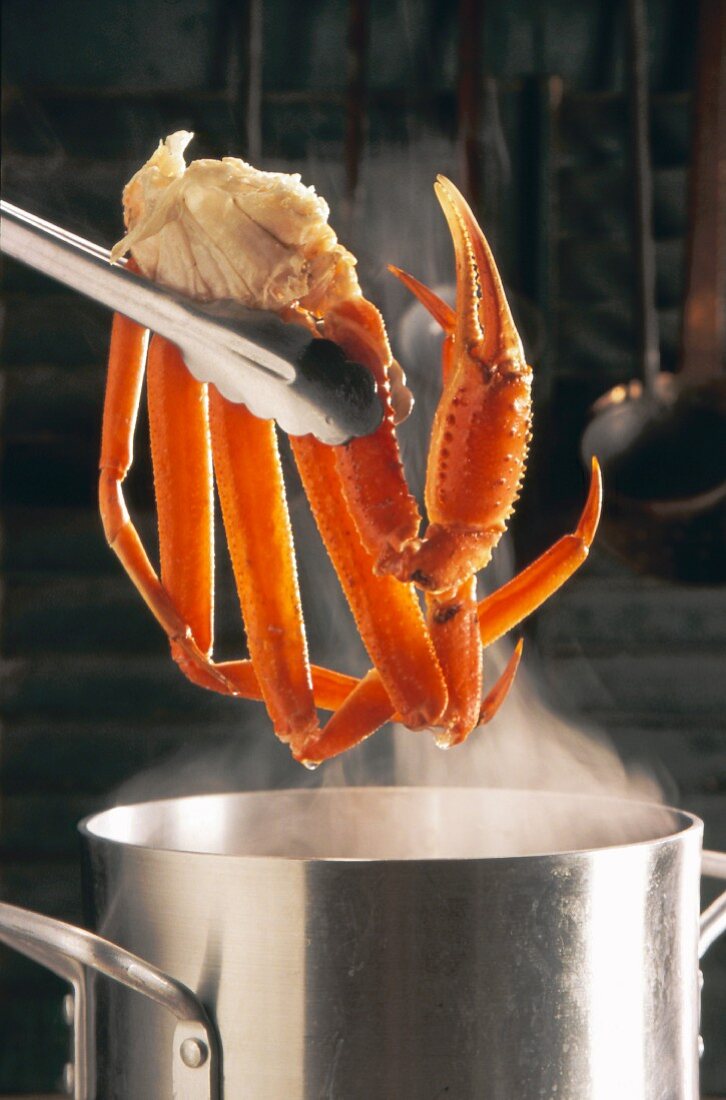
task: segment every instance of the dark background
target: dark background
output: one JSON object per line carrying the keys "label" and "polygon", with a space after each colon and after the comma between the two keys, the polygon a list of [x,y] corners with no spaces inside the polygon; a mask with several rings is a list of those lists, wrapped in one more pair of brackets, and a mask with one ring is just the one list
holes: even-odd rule
{"label": "dark background", "polygon": [[[400,0],[228,3],[217,0],[5,0],[3,7],[3,195],[106,245],[121,236],[120,189],[164,134],[183,127],[197,132],[191,156],[245,155],[262,167],[300,171],[331,203],[333,225],[359,258],[363,286],[385,313],[395,342],[407,300],[384,268],[393,261],[433,284],[452,280],[450,243],[430,186],[440,170],[466,187],[495,248],[537,370],[536,444],[514,534],[517,560],[523,564],[572,524],[585,488],[577,450],[590,403],[610,386],[637,374],[625,56],[625,5],[607,0],[493,3]],[[173,760],[175,780],[155,771],[149,791],[295,782],[285,749],[275,743],[258,708],[212,697],[185,684],[168,658],[165,642],[103,541],[94,498],[109,319],[105,313],[17,265],[6,263],[0,403],[2,450],[0,837],[2,897],[68,919],[81,920],[75,822],[115,798],[120,785],[144,768]],[[576,579],[529,624],[528,641],[551,701],[607,731],[626,758],[649,761],[671,800],[705,818],[707,846],[726,849],[726,608],[721,587],[668,583],[636,574],[598,549]],[[677,366],[687,201],[697,4],[663,0],[649,4],[651,119],[661,352],[666,369]],[[58,1082],[68,1043],[60,1016],[61,983],[7,952],[0,967],[0,1091],[51,1090]],[[705,972],[703,1089],[726,1094],[726,944],[709,954]],[[348,628],[343,614],[330,623],[315,555],[300,567],[312,642],[333,655]],[[154,541],[144,417],[129,493],[141,531]],[[244,641],[223,565],[219,614],[220,653],[242,653]],[[422,448],[409,424],[405,452],[415,476],[420,474]],[[293,479],[290,504],[305,541],[309,519]],[[212,781],[198,775],[194,761],[202,744],[214,760]],[[413,389],[421,395],[426,383],[406,361]],[[348,668],[361,668],[361,654],[353,647]]]}

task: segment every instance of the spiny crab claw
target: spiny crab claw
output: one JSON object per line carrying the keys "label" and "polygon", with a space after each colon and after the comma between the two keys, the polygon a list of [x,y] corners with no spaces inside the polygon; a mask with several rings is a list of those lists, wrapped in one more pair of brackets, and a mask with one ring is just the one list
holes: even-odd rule
{"label": "spiny crab claw", "polygon": [[456,308],[451,306],[411,274],[391,264],[388,269],[413,293],[450,338],[470,355],[491,368],[508,361],[516,362],[520,369],[526,366],[522,342],[513,319],[496,264],[487,241],[463,195],[447,177],[438,175],[434,189],[448,223],[454,244],[456,267]]}
{"label": "spiny crab claw", "polygon": [[518,369],[526,368],[522,343],[512,317],[497,267],[487,241],[466,200],[450,180],[439,174],[434,189],[448,223],[455,249],[457,294],[455,328],[452,334],[458,346],[491,370],[501,369],[510,363]]}
{"label": "spiny crab claw", "polygon": [[530,435],[531,374],[490,248],[466,200],[450,181],[439,175],[435,188],[453,239],[456,264],[456,309],[452,309],[428,288],[406,273],[393,269],[443,328],[447,337],[444,350],[444,390],[434,421],[427,473],[426,501],[430,525],[423,540],[413,540],[398,554],[390,554],[377,564],[379,569],[434,593],[458,586],[464,578],[486,566],[510,516],[520,488]]}

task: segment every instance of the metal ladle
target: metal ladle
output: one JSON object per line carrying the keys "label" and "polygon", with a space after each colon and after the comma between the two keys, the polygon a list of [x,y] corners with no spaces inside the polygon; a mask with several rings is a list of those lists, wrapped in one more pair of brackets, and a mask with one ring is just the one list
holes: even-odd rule
{"label": "metal ladle", "polygon": [[586,464],[595,453],[602,463],[608,488],[602,529],[604,542],[639,571],[682,582],[719,583],[726,581],[726,379],[721,372],[724,328],[724,149],[726,52],[723,47],[726,9],[720,0],[701,0],[694,147],[691,177],[688,278],[683,314],[681,365],[678,375],[661,372],[655,294],[655,253],[652,234],[652,179],[648,141],[648,112],[645,10],[643,0],[629,0],[629,35],[636,220],[636,258],[640,325],[639,352],[642,379],[617,386],[597,401],[581,447]]}

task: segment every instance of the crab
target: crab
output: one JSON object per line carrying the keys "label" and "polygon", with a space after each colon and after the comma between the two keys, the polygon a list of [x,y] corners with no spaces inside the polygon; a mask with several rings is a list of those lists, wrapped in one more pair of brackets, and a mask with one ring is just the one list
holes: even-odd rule
{"label": "crab", "polygon": [[[274,422],[255,418],[228,387],[222,395],[213,373],[192,376],[175,345],[117,314],[113,322],[103,423],[99,500],[106,538],[169,639],[172,656],[189,680],[205,689],[264,702],[277,735],[308,768],[355,746],[393,718],[413,730],[430,729],[441,748],[459,744],[495,714],[511,686],[521,654],[521,640],[495,686],[482,698],[482,650],[516,626],[560,587],[586,559],[599,520],[602,486],[596,461],[579,525],[500,589],[478,601],[475,576],[488,562],[508,523],[520,490],[530,437],[531,375],[491,251],[465,199],[451,182],[440,176],[434,187],[451,232],[456,260],[456,306],[451,307],[410,274],[390,268],[434,317],[444,332],[442,393],[433,424],[426,479],[427,529],[404,477],[395,428],[412,404],[403,373],[393,358],[381,314],[359,289],[354,258],[338,241],[328,222],[328,205],[296,176],[261,172],[234,158],[185,163],[183,153],[192,135],[181,132],[166,139],[123,191],[127,234],[112,253],[114,260],[130,250],[130,263],[145,276],[200,299],[235,298],[243,304],[276,311],[286,320],[339,343],[347,357],[370,368],[384,409],[381,424],[371,435],[330,447],[310,435],[289,439],[305,492],[373,667],[362,679],[309,663],[290,524]],[[250,657],[221,663],[213,660],[213,480],[217,485]],[[145,372],[159,532],[160,572],[155,571],[126,508],[123,492]],[[322,729],[317,711],[333,712]]]}

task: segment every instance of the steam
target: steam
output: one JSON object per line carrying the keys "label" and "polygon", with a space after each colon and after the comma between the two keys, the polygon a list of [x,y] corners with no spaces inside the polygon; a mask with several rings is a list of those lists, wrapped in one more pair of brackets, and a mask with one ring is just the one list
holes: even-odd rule
{"label": "steam", "polygon": [[[412,734],[399,728],[393,729],[396,781],[404,785],[469,786],[542,790],[611,796],[647,801],[658,800],[661,794],[659,785],[645,767],[626,766],[603,733],[595,727],[569,722],[546,704],[525,659],[509,696],[497,715],[487,726],[475,731],[465,745],[443,752],[423,737],[420,744]],[[489,648],[485,657],[489,678],[493,681],[504,668],[508,654],[506,645]]]}
{"label": "steam", "polygon": [[[685,823],[681,817],[661,806],[578,794],[449,787],[367,787],[310,790],[285,790],[186,798],[180,801],[117,807],[96,817],[89,827],[94,835],[147,847],[236,856],[267,856],[300,859],[391,860],[498,858],[583,850],[615,843],[647,841],[670,835]],[[619,836],[612,835],[616,823]]]}

